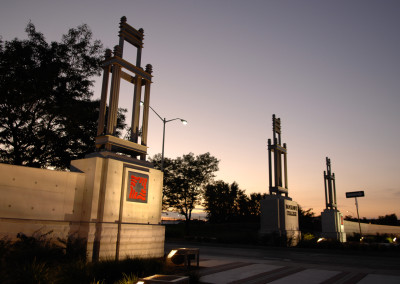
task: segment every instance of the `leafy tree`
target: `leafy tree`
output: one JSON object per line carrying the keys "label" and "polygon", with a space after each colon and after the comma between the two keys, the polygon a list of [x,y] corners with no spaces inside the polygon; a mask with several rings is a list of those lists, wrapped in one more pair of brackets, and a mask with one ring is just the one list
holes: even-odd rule
{"label": "leafy tree", "polygon": [[241,220],[245,221],[249,221],[250,213],[250,201],[248,196],[246,195],[244,190],[238,190],[237,193],[235,204],[235,214],[234,219],[237,221],[241,221]]}
{"label": "leafy tree", "polygon": [[312,212],[312,208],[306,209],[308,210],[303,210],[301,206],[299,205],[298,204],[299,224],[300,229],[303,233],[307,232],[309,233],[320,232],[321,230],[321,224],[320,217],[316,217],[314,212]]}
{"label": "leafy tree", "polygon": [[230,185],[222,181],[216,181],[215,183],[207,185],[204,192],[204,202],[203,204],[207,213],[208,219],[211,222],[218,223],[223,222],[258,221],[260,214],[260,200],[264,198],[266,194],[257,193],[253,193],[249,196],[246,195],[244,190],[239,189],[239,185],[235,182]]}
{"label": "leafy tree", "polygon": [[238,213],[239,207],[237,203],[237,198],[240,190],[238,184],[235,182],[230,185],[221,180],[219,180],[212,184],[208,184],[205,188],[204,195],[204,201],[203,205],[205,209],[209,221],[215,223],[225,222],[229,221]]}
{"label": "leafy tree", "polygon": [[[63,35],[60,42],[47,43],[42,33],[38,32],[33,24],[29,23],[26,29],[28,38],[24,40],[14,39],[10,41],[0,41],[0,161],[11,164],[35,167],[52,167],[63,169],[68,167],[72,159],[82,158],[94,150],[94,138],[96,134],[99,102],[90,100],[92,96],[93,76],[100,75],[100,64],[103,58],[104,51],[100,42],[92,40],[92,33],[86,24],[70,29],[67,34]],[[120,123],[124,118],[124,113],[120,112]]]}
{"label": "leafy tree", "polygon": [[267,194],[268,193],[262,193],[264,194],[258,193],[251,193],[249,197],[248,209],[250,217],[256,217],[258,221],[258,219],[261,213],[260,204],[260,202],[261,200],[266,198]]}
{"label": "leafy tree", "polygon": [[[210,182],[214,176],[214,172],[218,171],[218,160],[207,152],[207,153],[195,156],[193,152],[174,159],[164,158],[164,183],[163,202],[164,208],[182,214],[185,218],[187,224],[190,221],[192,212],[196,205],[200,204],[202,189]],[[161,160],[161,155],[157,153],[151,160],[156,168],[160,168]]]}
{"label": "leafy tree", "polygon": [[[173,185],[174,179],[174,175],[172,171],[172,166],[175,160],[167,157],[164,157],[164,162],[163,171],[164,175],[163,180],[163,185],[162,210],[165,211],[173,211],[173,208],[169,208],[169,204],[166,203],[165,198],[166,200],[166,196],[165,194],[169,188]],[[161,154],[157,154],[148,160],[150,160],[153,164],[155,168],[160,170],[161,168],[161,158],[162,158]]]}

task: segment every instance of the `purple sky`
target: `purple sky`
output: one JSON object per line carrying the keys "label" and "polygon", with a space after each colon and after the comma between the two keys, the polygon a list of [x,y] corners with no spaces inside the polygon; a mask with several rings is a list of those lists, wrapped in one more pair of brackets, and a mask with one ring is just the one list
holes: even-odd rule
{"label": "purple sky", "polygon": [[[393,0],[323,1],[254,1],[215,0],[211,1],[152,1],[75,1],[22,1],[3,1],[0,7],[0,34],[5,41],[16,37],[25,38],[24,28],[30,19],[49,40],[59,40],[68,28],[84,23],[90,26],[96,39],[100,39],[106,47],[111,48],[118,43],[118,25],[121,16],[126,16],[129,24],[138,29],[143,27],[145,34],[142,64],[153,64],[154,81],[151,91],[151,105],[163,117],[169,119],[180,117],[189,121],[186,127],[175,121],[167,124],[165,155],[173,158],[191,152],[198,154],[209,152],[220,160],[220,170],[216,177],[230,183],[235,181],[247,192],[268,192],[267,140],[272,137],[272,113],[282,120],[282,140],[288,147],[289,196],[306,209],[311,208],[318,214],[324,209],[324,183],[325,157],[330,157],[336,180],[339,210],[346,215],[355,213],[354,199],[345,199],[345,192],[364,190],[367,197],[359,199],[360,216],[372,217],[394,213],[400,218],[400,51],[400,1]],[[150,112],[149,151],[150,156],[161,152],[162,122]],[[120,106],[131,109],[133,88],[123,83]],[[100,95],[100,84],[96,84],[96,96]],[[128,60],[135,53],[127,51]]]}

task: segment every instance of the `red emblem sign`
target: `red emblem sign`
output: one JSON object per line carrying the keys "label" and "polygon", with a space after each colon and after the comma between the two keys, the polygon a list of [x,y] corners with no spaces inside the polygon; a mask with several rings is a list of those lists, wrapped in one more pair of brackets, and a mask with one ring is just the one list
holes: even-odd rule
{"label": "red emblem sign", "polygon": [[148,175],[142,174],[141,173],[129,172],[128,175],[128,180],[127,201],[136,202],[147,203],[148,194],[149,180],[149,179]]}

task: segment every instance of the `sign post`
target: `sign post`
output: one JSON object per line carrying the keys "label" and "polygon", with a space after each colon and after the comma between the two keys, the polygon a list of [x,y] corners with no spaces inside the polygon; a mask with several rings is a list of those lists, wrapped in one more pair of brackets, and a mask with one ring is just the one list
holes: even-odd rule
{"label": "sign post", "polygon": [[365,196],[364,191],[357,191],[355,192],[346,192],[346,198],[355,198],[355,202],[357,213],[358,220],[359,224],[360,236],[360,241],[362,240],[362,236],[360,220],[359,215],[358,204],[357,197],[363,197]]}

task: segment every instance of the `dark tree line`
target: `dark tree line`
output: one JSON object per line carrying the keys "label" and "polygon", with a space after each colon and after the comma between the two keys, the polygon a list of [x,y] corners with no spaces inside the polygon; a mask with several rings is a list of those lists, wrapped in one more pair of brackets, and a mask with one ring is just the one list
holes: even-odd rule
{"label": "dark tree line", "polygon": [[[234,182],[230,184],[220,180],[214,181],[215,173],[218,169],[219,160],[208,153],[197,155],[190,153],[174,159],[164,157],[163,210],[176,212],[183,215],[188,223],[191,219],[192,212],[196,206],[202,205],[210,223],[251,222],[259,222],[260,214],[260,201],[266,197],[267,193],[252,193],[248,195],[239,187],[238,183]],[[311,232],[320,231],[320,220],[312,211],[312,209],[304,210],[299,205],[299,222],[302,229]],[[158,154],[149,160],[154,164],[155,168],[161,169],[161,155]]]}
{"label": "dark tree line", "polygon": [[299,205],[298,208],[299,223],[299,227],[303,234],[304,233],[311,233],[316,234],[314,233],[319,232],[322,230],[321,225],[321,220],[320,216],[315,216],[315,214],[312,210],[312,208],[305,210]]}
{"label": "dark tree line", "polygon": [[215,223],[248,221],[258,221],[260,214],[260,200],[264,198],[266,194],[254,193],[246,195],[244,190],[241,190],[236,182],[229,184],[219,180],[206,186],[203,195],[204,202],[203,203],[204,209],[210,222]]}
{"label": "dark tree line", "polygon": [[[384,216],[378,216],[378,218],[376,219],[367,219],[366,217],[360,218],[360,222],[363,223],[369,223],[373,224],[384,225],[399,226],[400,224],[400,222],[397,217],[396,214],[392,213],[394,214],[388,214]],[[346,215],[348,216],[345,216],[345,220],[356,222],[358,222],[358,219],[350,215]]]}
{"label": "dark tree line", "polygon": [[[194,208],[201,203],[201,196],[204,186],[210,182],[214,176],[214,174],[218,169],[219,160],[208,153],[195,156],[193,152],[174,159],[164,158],[164,174],[163,197],[163,210],[171,210],[182,214],[188,223],[191,219],[191,215]],[[161,155],[157,154],[151,160],[156,168],[160,168],[161,162]]]}
{"label": "dark tree line", "polygon": [[[186,221],[190,221],[193,209],[198,205],[202,205],[209,221],[215,223],[230,222],[253,221],[257,221],[260,214],[260,205],[259,201],[264,198],[266,194],[254,193],[246,195],[244,190],[240,189],[236,182],[229,184],[222,181],[214,181],[215,173],[218,169],[219,160],[208,153],[195,156],[192,152],[176,159],[164,158],[164,175],[163,198],[163,210],[168,211],[173,211],[183,215]],[[156,168],[160,169],[161,161],[161,155],[157,154],[151,160]]]}

